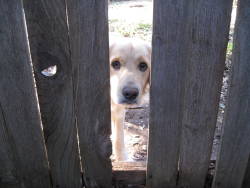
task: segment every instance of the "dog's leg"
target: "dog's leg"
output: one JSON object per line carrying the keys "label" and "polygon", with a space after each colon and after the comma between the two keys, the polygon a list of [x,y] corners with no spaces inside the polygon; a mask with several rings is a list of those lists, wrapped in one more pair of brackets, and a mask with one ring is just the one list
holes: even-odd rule
{"label": "dog's leg", "polygon": [[124,137],[124,122],[125,114],[124,109],[122,109],[118,112],[116,111],[115,115],[116,116],[112,115],[112,130],[113,148],[113,153],[115,157],[115,160],[119,161],[123,161],[127,160],[127,156],[125,148]]}

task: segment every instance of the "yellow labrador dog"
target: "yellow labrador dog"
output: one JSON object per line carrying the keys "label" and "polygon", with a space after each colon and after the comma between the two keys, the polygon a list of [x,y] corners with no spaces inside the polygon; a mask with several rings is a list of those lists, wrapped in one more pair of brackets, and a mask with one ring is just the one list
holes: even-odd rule
{"label": "yellow labrador dog", "polygon": [[130,107],[135,107],[140,105],[141,99],[145,92],[148,87],[150,78],[151,54],[151,46],[146,42],[138,39],[134,39],[114,37],[110,37],[110,47],[109,51],[110,55],[110,71],[111,93],[111,108],[112,130],[112,134],[113,152],[115,160],[120,161],[128,160],[125,148],[124,139],[124,127],[123,127],[125,115],[125,108]]}

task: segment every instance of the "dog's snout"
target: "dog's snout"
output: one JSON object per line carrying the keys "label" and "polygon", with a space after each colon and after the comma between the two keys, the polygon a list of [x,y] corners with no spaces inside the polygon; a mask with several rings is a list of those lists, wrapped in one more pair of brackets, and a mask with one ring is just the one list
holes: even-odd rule
{"label": "dog's snout", "polygon": [[137,88],[130,87],[126,87],[124,88],[123,88],[122,92],[124,97],[128,100],[132,100],[136,99],[137,95],[138,97],[139,91]]}

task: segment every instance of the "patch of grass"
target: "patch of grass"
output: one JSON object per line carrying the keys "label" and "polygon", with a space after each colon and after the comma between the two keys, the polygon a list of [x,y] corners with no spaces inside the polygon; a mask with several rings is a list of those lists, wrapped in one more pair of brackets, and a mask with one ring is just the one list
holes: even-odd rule
{"label": "patch of grass", "polygon": [[117,19],[110,19],[109,22],[109,24],[115,23],[120,21]]}
{"label": "patch of grass", "polygon": [[152,25],[147,23],[139,23],[137,27],[137,29],[147,31],[151,31],[152,29]]}
{"label": "patch of grass", "polygon": [[118,33],[123,36],[126,37],[135,37],[140,38],[144,40],[150,41],[151,39],[152,30],[152,26],[151,24],[143,23],[129,23],[123,20],[109,20],[109,31],[112,32]]}

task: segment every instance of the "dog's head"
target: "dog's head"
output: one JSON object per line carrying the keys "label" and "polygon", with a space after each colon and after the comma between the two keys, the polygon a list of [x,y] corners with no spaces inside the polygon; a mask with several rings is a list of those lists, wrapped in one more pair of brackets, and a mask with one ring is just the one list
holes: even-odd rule
{"label": "dog's head", "polygon": [[151,49],[150,45],[146,42],[138,39],[120,38],[111,38],[110,43],[110,48],[109,52],[110,54],[110,71],[111,93],[111,98],[113,103],[117,104],[121,104],[126,106],[137,105],[139,104],[143,95],[145,91],[148,86],[150,79],[151,57]]}

